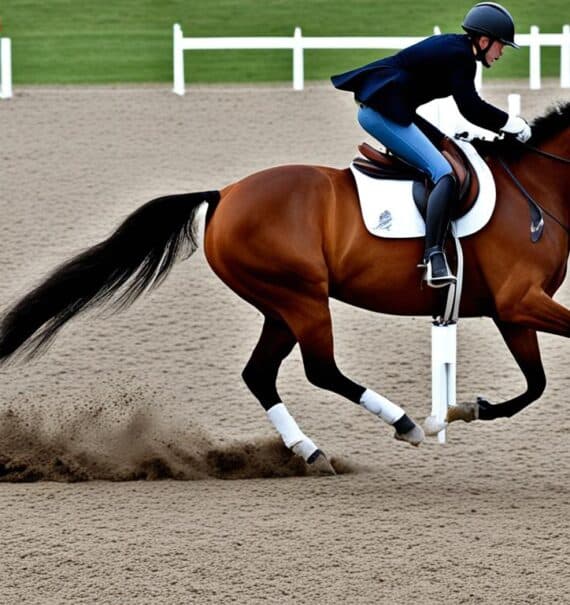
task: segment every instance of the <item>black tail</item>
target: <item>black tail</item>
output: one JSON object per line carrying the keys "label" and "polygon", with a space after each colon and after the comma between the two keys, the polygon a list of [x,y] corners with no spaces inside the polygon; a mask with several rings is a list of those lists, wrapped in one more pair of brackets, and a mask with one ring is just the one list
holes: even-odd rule
{"label": "black tail", "polygon": [[0,322],[0,364],[16,352],[32,356],[47,347],[60,328],[75,315],[113,298],[116,307],[123,308],[131,304],[148,288],[158,286],[166,277],[177,259],[189,257],[197,248],[196,213],[203,202],[211,203],[213,208],[220,198],[219,191],[166,196],[152,200],[130,215],[108,239],[87,250],[58,267],[48,278],[5,313]]}

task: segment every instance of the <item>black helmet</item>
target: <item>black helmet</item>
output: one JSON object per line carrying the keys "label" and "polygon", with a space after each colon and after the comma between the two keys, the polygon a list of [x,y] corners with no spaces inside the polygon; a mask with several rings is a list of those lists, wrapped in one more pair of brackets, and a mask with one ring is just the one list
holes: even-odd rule
{"label": "black helmet", "polygon": [[483,35],[515,48],[519,48],[514,41],[515,27],[513,19],[510,13],[502,6],[493,2],[482,2],[475,5],[467,14],[463,22],[462,27],[468,34],[477,35]]}

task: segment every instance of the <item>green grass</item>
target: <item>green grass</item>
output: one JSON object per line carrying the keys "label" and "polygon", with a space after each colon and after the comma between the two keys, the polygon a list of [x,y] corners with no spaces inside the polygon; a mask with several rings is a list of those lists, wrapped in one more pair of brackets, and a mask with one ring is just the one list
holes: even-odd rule
{"label": "green grass", "polygon": [[[180,22],[185,36],[245,36],[292,35],[295,26],[300,26],[306,36],[413,35],[430,35],[435,24],[447,32],[459,32],[462,18],[474,2],[426,0],[152,0],[4,0],[0,5],[4,36],[12,37],[13,53],[13,76],[15,84],[54,83],[172,82],[172,24]],[[292,60],[291,51],[185,51],[186,82],[270,82],[291,80]],[[506,4],[516,18],[518,31],[527,33],[531,24],[537,24],[543,32],[560,32],[563,24],[569,22],[568,0],[509,0]],[[327,80],[330,75],[380,57],[377,51],[337,50],[305,51],[305,79],[310,80]],[[503,58],[485,77],[528,77],[528,50],[513,51],[508,48]],[[559,48],[543,49],[542,76],[560,76]]]}

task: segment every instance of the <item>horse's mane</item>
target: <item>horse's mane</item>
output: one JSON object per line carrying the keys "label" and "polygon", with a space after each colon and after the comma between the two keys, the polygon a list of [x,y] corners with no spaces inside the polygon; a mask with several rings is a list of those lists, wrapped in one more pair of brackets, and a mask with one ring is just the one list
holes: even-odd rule
{"label": "horse's mane", "polygon": [[[530,124],[532,131],[532,136],[529,142],[530,145],[537,147],[570,126],[570,102],[566,102],[549,108],[546,114],[538,117]],[[482,156],[500,155],[514,157],[524,154],[525,150],[524,146],[513,141],[512,137],[490,141],[478,138],[473,139],[471,142]]]}

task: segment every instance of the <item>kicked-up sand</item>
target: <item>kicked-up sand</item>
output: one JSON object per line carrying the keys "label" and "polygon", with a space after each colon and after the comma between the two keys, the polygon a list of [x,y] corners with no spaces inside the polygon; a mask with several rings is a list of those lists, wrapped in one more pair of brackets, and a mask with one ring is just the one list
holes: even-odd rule
{"label": "kicked-up sand", "polygon": [[[280,444],[260,407],[241,381],[240,373],[259,335],[263,318],[214,277],[200,251],[176,267],[166,282],[120,315],[103,311],[71,321],[42,358],[0,370],[1,604],[51,604],[314,603],[563,604],[570,600],[570,471],[569,348],[563,338],[540,336],[549,385],[541,400],[511,420],[451,425],[446,446],[430,438],[418,449],[392,439],[392,430],[357,406],[307,383],[297,349],[284,363],[279,380],[280,393],[303,429],[329,454],[340,473],[334,477],[315,476]],[[282,163],[311,163],[347,167],[364,135],[356,123],[353,100],[323,83],[296,93],[286,86],[191,87],[182,98],[161,86],[17,88],[14,99],[0,102],[1,310],[13,303],[59,263],[108,236],[124,217],[151,198],[172,193],[216,189],[257,170]],[[430,320],[376,315],[332,301],[338,364],[348,375],[399,403],[413,416],[422,420],[430,411]],[[525,382],[490,319],[461,320],[458,330],[458,400],[471,402],[479,393],[499,402],[524,391]],[[540,91],[528,91],[524,82],[485,85],[483,96],[505,108],[509,91],[522,93],[522,114],[532,120],[556,100],[570,101],[570,94],[551,81]],[[570,288],[564,284],[556,299],[570,306]]]}

